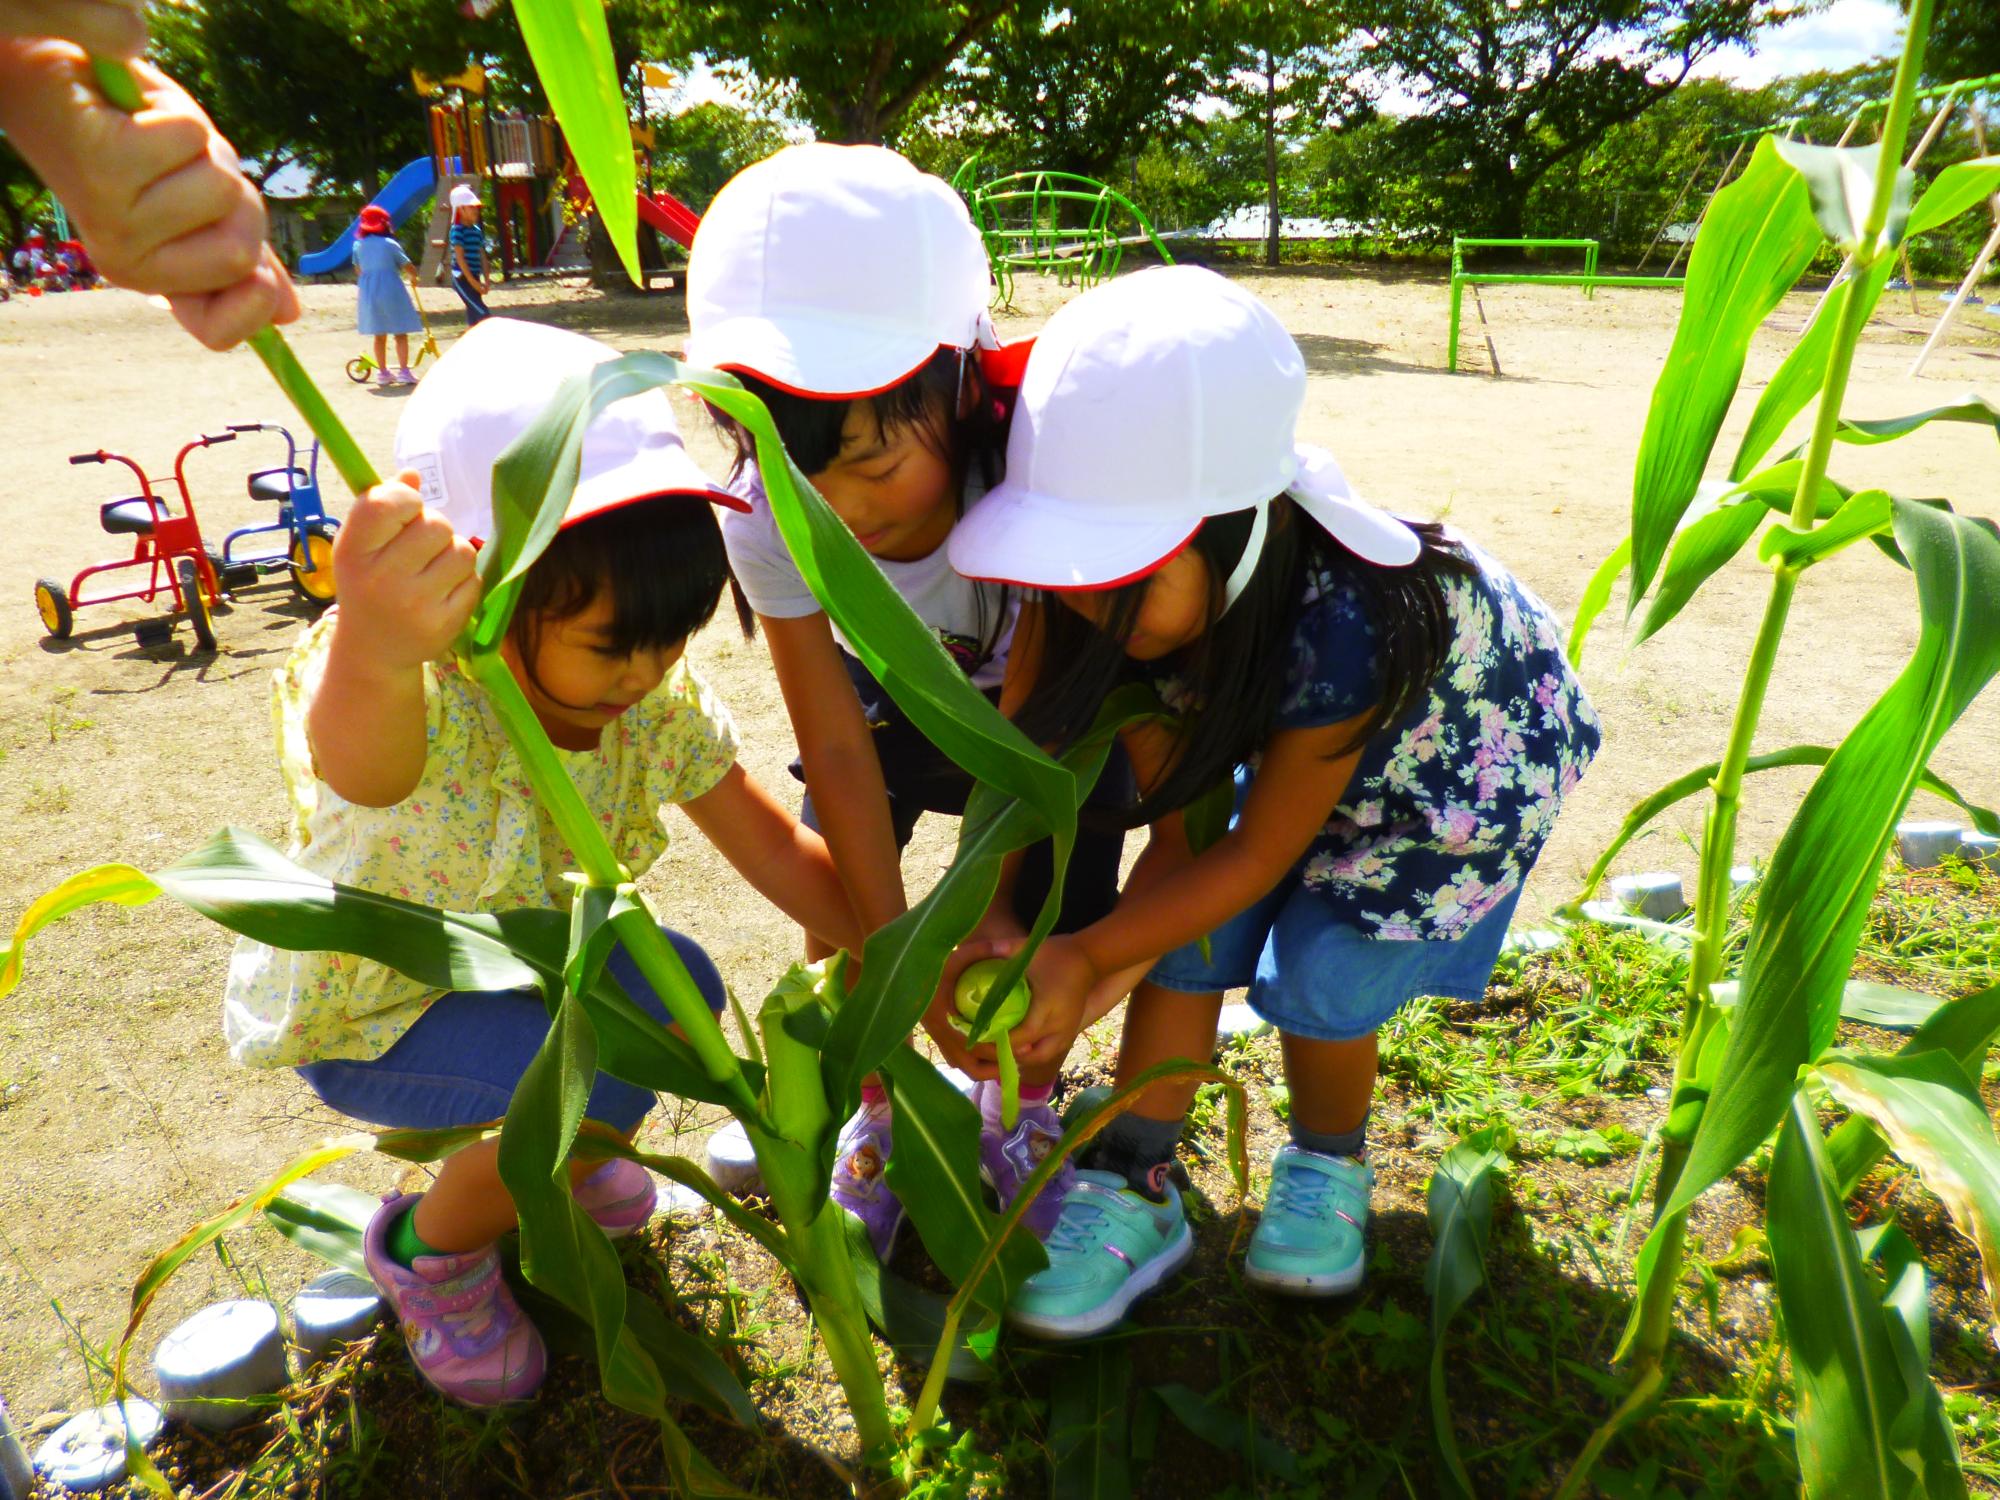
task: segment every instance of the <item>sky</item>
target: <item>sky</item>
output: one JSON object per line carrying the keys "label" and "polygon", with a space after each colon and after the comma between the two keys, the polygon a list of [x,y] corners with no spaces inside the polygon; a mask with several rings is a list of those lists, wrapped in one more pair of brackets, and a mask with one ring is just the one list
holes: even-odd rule
{"label": "sky", "polygon": [[1780,77],[1819,70],[1842,69],[1899,50],[1902,27],[1902,10],[1888,0],[1836,0],[1826,9],[1765,33],[1755,55],[1729,48],[1697,65],[1696,76],[1725,78],[1748,87],[1758,87]]}

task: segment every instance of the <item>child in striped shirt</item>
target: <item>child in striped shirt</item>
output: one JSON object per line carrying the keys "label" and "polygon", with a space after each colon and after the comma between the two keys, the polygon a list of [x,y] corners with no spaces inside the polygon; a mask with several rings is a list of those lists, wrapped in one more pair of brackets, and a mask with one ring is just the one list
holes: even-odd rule
{"label": "child in striped shirt", "polygon": [[465,183],[452,188],[450,199],[453,215],[449,236],[449,246],[452,286],[464,304],[468,327],[474,326],[492,314],[484,300],[487,288],[483,267],[485,248],[480,199],[476,189]]}

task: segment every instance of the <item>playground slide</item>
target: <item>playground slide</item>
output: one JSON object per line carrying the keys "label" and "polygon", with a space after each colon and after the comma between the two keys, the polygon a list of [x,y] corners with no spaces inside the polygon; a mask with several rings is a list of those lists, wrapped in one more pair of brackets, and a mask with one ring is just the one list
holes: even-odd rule
{"label": "playground slide", "polygon": [[[397,225],[432,195],[437,180],[433,158],[427,155],[410,162],[398,171],[372,202],[386,210]],[[299,262],[299,272],[312,275],[335,273],[350,266],[358,223],[358,217],[333,243],[321,250],[301,255]]]}
{"label": "playground slide", "polygon": [[685,246],[691,247],[700,216],[670,193],[660,192],[649,197],[643,190],[638,193],[638,211],[641,221]]}

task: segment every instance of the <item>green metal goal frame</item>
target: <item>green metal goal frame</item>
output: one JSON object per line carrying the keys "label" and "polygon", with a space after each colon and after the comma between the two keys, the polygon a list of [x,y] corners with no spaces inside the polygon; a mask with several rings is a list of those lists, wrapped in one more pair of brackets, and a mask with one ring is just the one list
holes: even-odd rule
{"label": "green metal goal frame", "polygon": [[[1565,238],[1489,238],[1455,237],[1452,245],[1447,370],[1458,371],[1463,291],[1466,286],[1501,285],[1581,286],[1589,297],[1597,287],[1682,287],[1686,277],[1603,275],[1597,272],[1599,244],[1595,239]],[[1473,273],[1463,270],[1463,251],[1469,248],[1581,249],[1584,253],[1584,271],[1580,274]]]}

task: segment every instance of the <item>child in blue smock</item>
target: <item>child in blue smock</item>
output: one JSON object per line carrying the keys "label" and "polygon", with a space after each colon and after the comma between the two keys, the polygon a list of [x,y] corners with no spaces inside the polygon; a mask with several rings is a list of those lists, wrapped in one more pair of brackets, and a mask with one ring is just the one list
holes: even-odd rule
{"label": "child in blue smock", "polygon": [[[386,210],[371,204],[362,210],[352,259],[359,272],[358,331],[373,336],[377,383],[381,385],[415,385],[418,379],[409,366],[409,335],[421,329],[421,319],[410,292],[403,286],[403,274],[410,266],[410,258],[391,234],[392,222]],[[393,376],[386,360],[387,339],[394,335],[398,366]]]}

